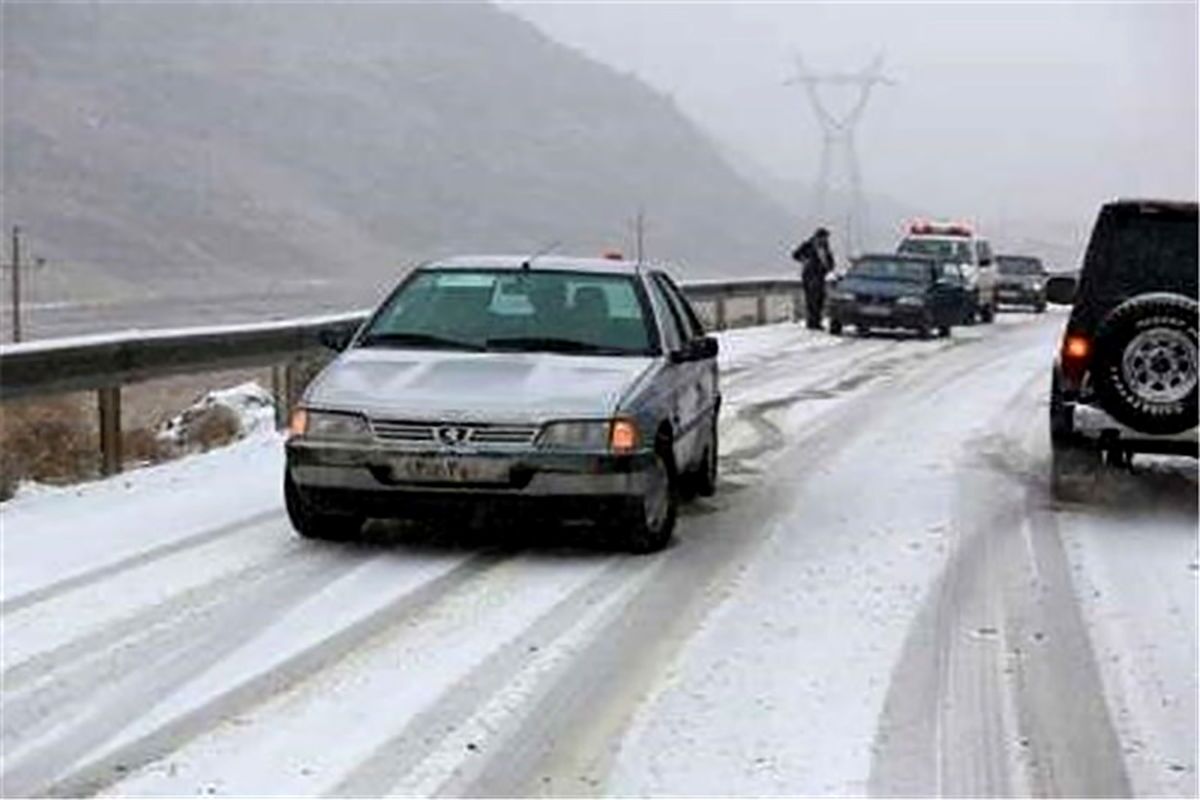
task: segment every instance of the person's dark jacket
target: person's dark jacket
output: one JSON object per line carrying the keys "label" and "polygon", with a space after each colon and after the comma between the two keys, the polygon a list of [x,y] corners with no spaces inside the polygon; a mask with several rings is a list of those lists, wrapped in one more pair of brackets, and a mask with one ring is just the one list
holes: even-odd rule
{"label": "person's dark jacket", "polygon": [[804,283],[817,284],[822,284],[829,273],[833,271],[834,267],[832,256],[827,243],[815,236],[801,243],[792,253],[792,258],[801,264],[801,276]]}

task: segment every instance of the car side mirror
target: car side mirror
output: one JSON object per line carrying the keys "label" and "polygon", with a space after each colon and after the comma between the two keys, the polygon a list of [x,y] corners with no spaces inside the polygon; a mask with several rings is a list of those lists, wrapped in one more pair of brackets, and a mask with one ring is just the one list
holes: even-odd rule
{"label": "car side mirror", "polygon": [[1048,302],[1061,305],[1069,305],[1073,304],[1077,286],[1077,279],[1072,276],[1053,276],[1046,282],[1045,291],[1046,298]]}
{"label": "car side mirror", "polygon": [[717,357],[719,350],[719,340],[713,336],[705,336],[693,342],[697,353],[697,360],[704,360]]}
{"label": "car side mirror", "polygon": [[323,328],[318,333],[318,339],[321,345],[336,352],[340,352],[345,350],[353,337],[354,330],[346,328]]}
{"label": "car side mirror", "polygon": [[704,360],[716,357],[719,351],[719,343],[715,336],[705,336],[704,337],[692,340],[684,344],[681,348],[670,353],[670,360],[674,363],[683,363]]}

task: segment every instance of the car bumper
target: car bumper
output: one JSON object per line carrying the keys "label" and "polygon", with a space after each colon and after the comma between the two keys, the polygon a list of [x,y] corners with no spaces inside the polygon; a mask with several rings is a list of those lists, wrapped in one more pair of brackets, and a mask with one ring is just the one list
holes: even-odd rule
{"label": "car bumper", "polygon": [[915,329],[931,324],[926,307],[890,306],[878,312],[872,313],[865,313],[860,305],[836,305],[830,309],[830,318],[846,325],[865,326],[883,328],[893,327]]}
{"label": "car bumper", "polygon": [[1044,293],[1030,288],[1016,287],[996,287],[996,303],[1001,304],[1026,305],[1040,305],[1045,303]]}
{"label": "car bumper", "polygon": [[1196,456],[1200,450],[1200,434],[1196,427],[1177,434],[1167,435],[1146,434],[1128,427],[1116,420],[1101,408],[1078,402],[1065,402],[1065,406],[1071,418],[1071,430],[1076,441],[1106,447],[1115,447],[1132,452]]}
{"label": "car bumper", "polygon": [[[460,453],[390,449],[372,445],[333,444],[292,440],[286,445],[287,469],[294,483],[309,501],[327,509],[411,515],[453,513],[467,506],[503,507],[518,512],[555,508],[559,517],[577,504],[621,503],[646,492],[655,456],[649,451],[623,455],[584,453],[557,453],[533,451]],[[397,469],[415,461],[434,464],[447,461],[470,464],[471,470],[452,479],[428,476],[415,480]]]}

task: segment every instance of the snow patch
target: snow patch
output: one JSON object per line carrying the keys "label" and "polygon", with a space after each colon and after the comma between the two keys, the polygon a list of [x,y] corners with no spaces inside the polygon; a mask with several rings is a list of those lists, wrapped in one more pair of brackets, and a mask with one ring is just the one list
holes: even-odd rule
{"label": "snow patch", "polygon": [[229,388],[208,392],[190,407],[163,424],[157,434],[159,442],[184,450],[195,443],[194,434],[198,422],[210,416],[219,409],[224,409],[231,413],[237,422],[239,435],[243,437],[272,429],[275,417],[275,403],[271,393],[255,382],[250,381]]}

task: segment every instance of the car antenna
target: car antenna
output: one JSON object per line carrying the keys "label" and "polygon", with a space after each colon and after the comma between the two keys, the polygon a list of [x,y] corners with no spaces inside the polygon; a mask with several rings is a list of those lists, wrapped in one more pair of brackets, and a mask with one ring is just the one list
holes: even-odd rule
{"label": "car antenna", "polygon": [[561,241],[555,240],[525,259],[521,264],[522,270],[528,270],[532,267],[532,262],[536,259],[551,252],[560,246]]}

